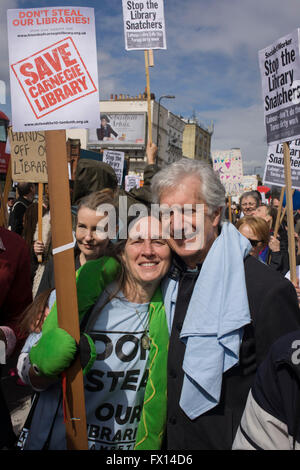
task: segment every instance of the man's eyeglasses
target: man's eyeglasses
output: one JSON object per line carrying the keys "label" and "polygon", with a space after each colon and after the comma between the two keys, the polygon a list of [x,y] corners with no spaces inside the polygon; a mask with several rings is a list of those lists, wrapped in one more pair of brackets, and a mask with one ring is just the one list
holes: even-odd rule
{"label": "man's eyeglasses", "polygon": [[253,247],[258,247],[256,246],[264,241],[261,240],[256,240],[248,239],[252,246]]}
{"label": "man's eyeglasses", "polygon": [[254,203],[243,203],[245,204],[241,204],[241,206],[242,208],[247,207],[256,207],[256,204]]}

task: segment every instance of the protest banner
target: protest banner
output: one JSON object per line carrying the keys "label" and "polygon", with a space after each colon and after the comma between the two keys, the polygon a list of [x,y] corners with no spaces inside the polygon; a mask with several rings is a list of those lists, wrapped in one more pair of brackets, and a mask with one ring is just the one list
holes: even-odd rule
{"label": "protest banner", "polygon": [[123,185],[122,184],[123,177],[124,159],[124,152],[113,151],[109,150],[104,150],[103,153],[103,162],[104,162],[110,165],[114,170],[116,174],[118,181],[119,186]]}
{"label": "protest banner", "polygon": [[97,129],[89,129],[88,136],[88,145],[98,148],[106,147],[123,147],[140,148],[144,146],[146,137],[145,133],[146,125],[146,113],[136,112],[128,113],[109,112],[101,113],[100,115],[101,121],[101,126]]}
{"label": "protest banner", "polygon": [[[272,144],[268,146],[268,151],[267,158],[265,166],[263,180],[264,184],[268,184],[281,187],[285,186],[284,159],[283,144]],[[296,140],[291,142],[289,146],[290,150],[291,183],[293,189],[300,189],[300,139]]]}
{"label": "protest banner", "polygon": [[134,1],[122,0],[123,10],[125,45],[126,50],[141,50],[166,49],[166,39],[163,0],[142,0]]}
{"label": "protest banner", "polygon": [[94,10],[90,8],[76,7],[67,7],[57,8],[47,7],[47,9],[7,10],[8,24],[9,54],[12,109],[12,124],[14,132],[34,130],[46,130],[57,129],[98,127],[99,119],[99,109],[98,78],[97,65],[94,60],[96,56],[96,47],[94,17]]}
{"label": "protest banner", "polygon": [[140,186],[140,177],[136,175],[126,175],[125,178],[125,191],[127,191],[127,192],[134,188],[139,188]]}
{"label": "protest banner", "polygon": [[241,181],[241,193],[250,191],[255,190],[257,189],[258,183],[257,176],[255,175],[243,175]]}
{"label": "protest banner", "polygon": [[[74,240],[73,240],[65,128],[98,128],[100,120],[99,108],[97,58],[95,35],[94,10],[90,8],[74,7],[51,7],[43,9],[8,10],[8,28],[13,132],[36,131],[45,131],[46,154],[48,175],[48,184],[51,213],[51,224],[58,325],[69,333],[78,344],[80,337],[74,255]],[[71,450],[88,450],[87,429],[83,377],[80,360],[78,356],[63,375],[64,404],[67,448]]]}
{"label": "protest banner", "polygon": [[44,131],[22,132],[13,132],[11,127],[8,128],[8,136],[10,144],[12,167],[12,177],[13,181],[18,182],[47,183],[48,180],[47,169],[45,135]]}
{"label": "protest banner", "polygon": [[212,152],[213,167],[215,172],[217,172],[221,181],[225,188],[227,196],[239,196],[243,190],[242,185],[243,170],[242,165],[242,158],[240,149],[232,149],[228,150],[217,150]]}
{"label": "protest banner", "polygon": [[299,28],[294,31],[279,39],[269,46],[259,51],[259,61],[262,83],[262,92],[264,104],[264,111],[267,139],[267,143],[280,143],[297,139],[300,135],[300,68],[299,45]]}

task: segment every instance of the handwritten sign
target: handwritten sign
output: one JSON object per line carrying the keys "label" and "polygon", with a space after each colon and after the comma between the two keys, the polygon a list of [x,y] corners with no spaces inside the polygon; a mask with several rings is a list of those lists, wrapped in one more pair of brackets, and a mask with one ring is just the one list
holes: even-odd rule
{"label": "handwritten sign", "polygon": [[235,196],[239,195],[242,190],[242,178],[243,174],[242,163],[242,158],[240,149],[231,149],[229,150],[219,150],[212,152],[212,156],[213,164],[214,171],[218,173],[220,179],[226,190],[226,194],[229,196]]}
{"label": "handwritten sign", "polygon": [[25,132],[13,132],[11,128],[9,128],[8,133],[10,145],[12,164],[12,180],[18,182],[47,183],[48,180],[46,154],[45,135],[43,131]]}

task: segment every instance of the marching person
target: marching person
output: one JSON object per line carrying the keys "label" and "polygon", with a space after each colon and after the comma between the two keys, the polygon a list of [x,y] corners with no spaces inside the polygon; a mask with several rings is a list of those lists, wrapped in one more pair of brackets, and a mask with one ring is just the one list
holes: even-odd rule
{"label": "marching person", "polygon": [[35,193],[35,185],[32,183],[27,183],[23,182],[18,184],[17,188],[19,196],[14,204],[10,214],[9,221],[9,226],[11,231],[15,232],[20,235],[24,234],[23,233],[23,220],[26,209],[31,205],[34,199]]}
{"label": "marching person", "polygon": [[272,343],[282,335],[299,328],[300,318],[296,292],[294,286],[280,274],[249,255],[251,244],[233,225],[222,221],[222,214],[225,204],[225,190],[209,164],[184,158],[166,167],[154,176],[152,183],[154,201],[164,205],[162,220],[169,224],[170,232],[169,245],[175,253],[172,267],[167,278],[163,283],[164,300],[170,335],[168,358],[168,407],[166,447],[171,450],[222,449],[231,449],[257,367],[265,357]]}
{"label": "marching person", "polygon": [[[85,396],[89,445],[91,449],[123,450],[138,449],[160,449],[166,421],[166,362],[169,337],[160,284],[161,280],[169,270],[171,259],[171,251],[166,241],[162,239],[160,223],[156,218],[144,216],[132,223],[128,239],[122,240],[114,246],[115,257],[104,257],[84,264],[78,272],[77,279],[78,304],[82,330],[89,334],[83,337],[91,352],[87,362],[82,364],[85,372]],[[61,388],[60,375],[73,361],[77,349],[75,341],[68,333],[57,326],[56,304],[44,322],[40,338],[34,346],[30,336],[19,358],[18,367],[21,379],[40,392],[28,436],[24,448],[28,450],[46,449],[61,450],[66,449],[63,409],[60,394]]]}
{"label": "marching person", "polygon": [[[1,353],[0,370],[0,379],[3,366],[2,364],[21,346],[24,339],[19,329],[19,320],[23,311],[32,301],[30,269],[30,258],[29,249],[23,239],[15,233],[13,233],[3,227],[0,227],[0,334],[0,349]],[[0,449],[12,447],[16,438],[13,429],[9,412],[1,387],[1,380],[0,382]]]}

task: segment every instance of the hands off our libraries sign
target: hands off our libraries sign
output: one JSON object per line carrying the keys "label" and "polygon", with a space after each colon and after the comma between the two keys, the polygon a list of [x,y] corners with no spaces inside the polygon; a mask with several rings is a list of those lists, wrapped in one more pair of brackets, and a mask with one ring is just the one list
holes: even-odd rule
{"label": "hands off our libraries sign", "polygon": [[299,28],[290,34],[278,40],[271,45],[259,52],[259,61],[262,83],[262,89],[264,104],[264,111],[267,139],[268,144],[294,140],[300,136],[300,68],[299,45]]}
{"label": "hands off our libraries sign", "polygon": [[[18,10],[8,10],[9,54],[10,61],[13,126],[14,131],[60,129],[84,127],[84,128],[97,127],[99,123],[99,102],[97,85],[98,79],[93,9],[85,8],[70,9],[64,8],[48,9]],[[60,24],[61,30],[57,31],[56,24]]]}

